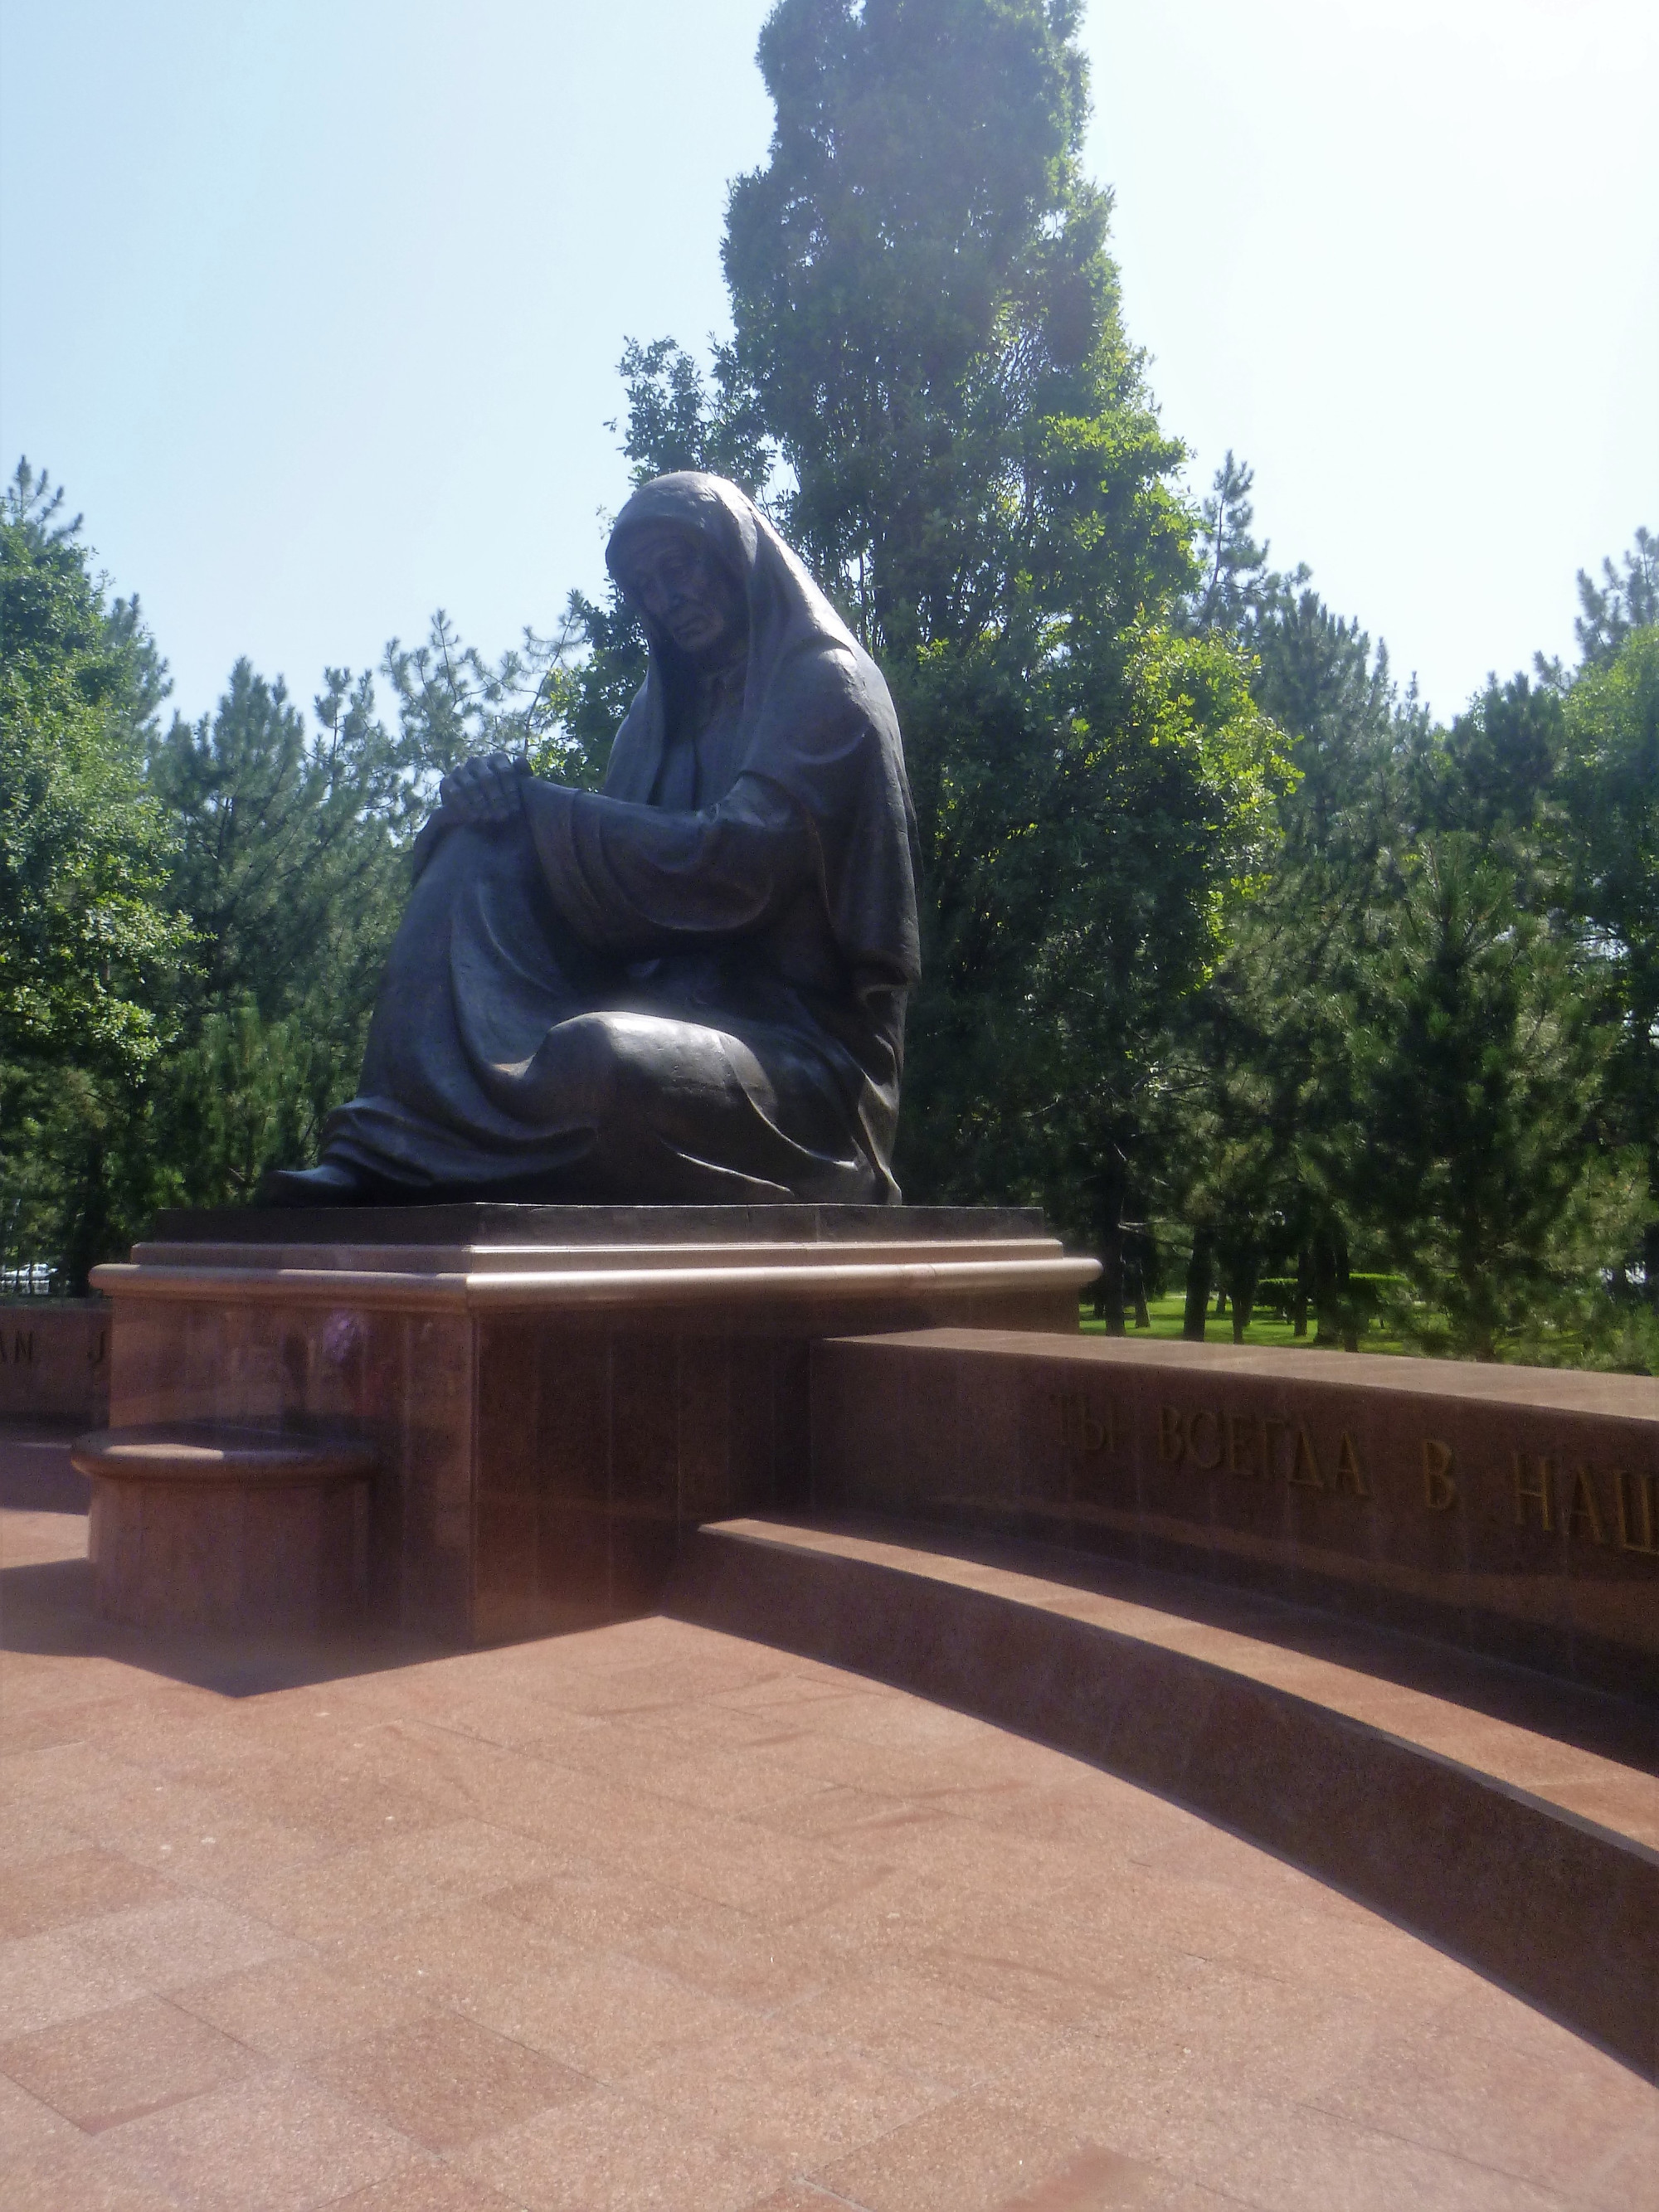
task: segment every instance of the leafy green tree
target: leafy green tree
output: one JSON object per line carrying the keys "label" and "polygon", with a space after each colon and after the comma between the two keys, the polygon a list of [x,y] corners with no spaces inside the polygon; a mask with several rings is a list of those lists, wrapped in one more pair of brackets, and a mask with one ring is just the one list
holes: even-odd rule
{"label": "leafy green tree", "polygon": [[171,886],[179,908],[191,915],[200,944],[193,1010],[224,1010],[246,999],[270,1021],[306,1004],[331,1032],[350,1036],[374,986],[401,887],[395,867],[398,833],[407,825],[409,790],[397,749],[374,718],[367,679],[351,687],[345,672],[335,672],[318,706],[325,717],[324,742],[316,743],[280,680],[270,684],[240,659],[214,714],[190,725],[179,719],[152,750],[149,785],[173,821],[178,846]]}
{"label": "leafy green tree", "polygon": [[159,1037],[149,1001],[155,976],[176,957],[179,939],[155,898],[168,860],[163,816],[143,787],[143,738],[167,686],[136,600],[109,602],[80,536],[81,519],[60,520],[62,496],[22,460],[0,507],[0,1053],[51,1065],[73,1054],[132,1072],[154,1054]]}
{"label": "leafy green tree", "polygon": [[1241,1336],[1261,1275],[1287,1270],[1298,1277],[1317,1316],[1320,1343],[1354,1342],[1358,1319],[1348,1290],[1352,1220],[1347,1164],[1357,1145],[1352,1058],[1354,993],[1376,935],[1377,910],[1397,894],[1402,762],[1424,732],[1414,702],[1398,699],[1382,648],[1325,605],[1304,568],[1281,575],[1251,535],[1253,473],[1229,453],[1201,510],[1199,581],[1180,613],[1186,627],[1228,637],[1251,661],[1254,697],[1284,734],[1291,770],[1275,794],[1279,846],[1271,874],[1235,921],[1224,956],[1200,994],[1171,1011],[1162,1202],[1190,1234],[1186,1334],[1201,1339],[1218,1273]]}
{"label": "leafy green tree", "polygon": [[1575,621],[1575,633],[1583,664],[1592,667],[1604,666],[1616,658],[1633,632],[1659,623],[1659,537],[1638,526],[1634,544],[1617,567],[1610,557],[1603,560],[1601,581],[1599,585],[1583,570],[1578,572],[1577,581],[1581,612]]}
{"label": "leafy green tree", "polygon": [[136,600],[111,599],[81,536],[81,519],[63,517],[63,495],[21,460],[0,506],[0,1231],[7,1265],[65,1262],[74,1287],[104,1234],[103,1139],[131,1109],[138,1085],[168,1038],[164,1008],[189,934],[165,899],[171,848],[165,814],[143,787],[143,750],[167,682]]}
{"label": "leafy green tree", "polygon": [[1131,1162],[1143,1147],[1164,1013],[1218,956],[1229,910],[1259,873],[1271,835],[1272,738],[1229,643],[1176,630],[1172,611],[1193,580],[1190,518],[1169,481],[1182,451],[1162,433],[1120,319],[1117,276],[1104,245],[1110,201],[1081,171],[1087,76],[1068,0],[780,0],[762,30],[758,58],[776,113],[768,162],[732,187],[724,253],[735,334],[704,383],[669,342],[630,352],[628,453],[642,472],[688,464],[746,469],[879,662],[900,708],[924,857],[924,981],[912,1011],[900,1172],[915,1197],[1036,1197],[1120,1263]]}
{"label": "leafy green tree", "polygon": [[1355,1046],[1358,1111],[1370,1198],[1361,1202],[1389,1258],[1443,1316],[1448,1347],[1462,1357],[1497,1358],[1500,1341],[1565,1299],[1583,1298],[1609,1250],[1618,1250],[1633,1198],[1627,1163],[1604,1158],[1593,1128],[1605,1044],[1571,948],[1517,895],[1514,873],[1465,831],[1429,837],[1407,866],[1404,898],[1387,922]]}
{"label": "leafy green tree", "polygon": [[1659,625],[1632,630],[1616,655],[1584,671],[1568,691],[1564,706],[1565,735],[1559,785],[1565,826],[1562,840],[1571,877],[1571,900],[1590,962],[1601,977],[1615,1043],[1608,1071],[1609,1099],[1621,1141],[1641,1147],[1645,1161],[1647,1206],[1641,1249],[1648,1298],[1659,1308]]}

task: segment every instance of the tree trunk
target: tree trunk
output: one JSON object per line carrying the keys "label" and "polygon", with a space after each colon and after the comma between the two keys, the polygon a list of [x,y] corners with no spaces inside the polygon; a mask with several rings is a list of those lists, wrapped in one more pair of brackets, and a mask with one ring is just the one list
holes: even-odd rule
{"label": "tree trunk", "polygon": [[1340,1321],[1337,1276],[1336,1249],[1332,1240],[1318,1237],[1312,1246],[1313,1300],[1316,1320],[1315,1348],[1331,1348],[1340,1342]]}
{"label": "tree trunk", "polygon": [[1349,1252],[1345,1242],[1338,1245],[1336,1254],[1336,1268],[1339,1298],[1339,1322],[1342,1348],[1351,1352],[1358,1350],[1357,1322],[1351,1291]]}
{"label": "tree trunk", "polygon": [[1121,1225],[1115,1222],[1101,1239],[1102,1273],[1096,1286],[1095,1304],[1097,1315],[1104,1319],[1108,1335],[1120,1338],[1126,1334],[1124,1291],[1123,1236]]}
{"label": "tree trunk", "polygon": [[1208,1232],[1196,1232],[1186,1279],[1186,1294],[1182,1334],[1185,1340],[1203,1342],[1212,1276],[1213,1242]]}
{"label": "tree trunk", "polygon": [[1292,1305],[1293,1335],[1298,1339],[1305,1338],[1307,1332],[1310,1297],[1314,1285],[1314,1268],[1312,1254],[1304,1247],[1298,1254],[1296,1284]]}
{"label": "tree trunk", "polygon": [[1232,1338],[1235,1344],[1243,1344],[1253,1311],[1256,1287],[1260,1278],[1259,1259],[1253,1254],[1237,1261],[1228,1286],[1232,1321]]}

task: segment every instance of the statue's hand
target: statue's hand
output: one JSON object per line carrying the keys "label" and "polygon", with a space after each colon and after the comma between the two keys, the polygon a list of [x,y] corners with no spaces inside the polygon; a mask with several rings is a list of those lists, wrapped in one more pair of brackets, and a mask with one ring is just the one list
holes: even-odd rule
{"label": "statue's hand", "polygon": [[528,772],[526,763],[515,757],[499,753],[467,759],[441,780],[439,801],[444,811],[459,822],[477,826],[502,825],[517,818],[522,809],[523,782]]}

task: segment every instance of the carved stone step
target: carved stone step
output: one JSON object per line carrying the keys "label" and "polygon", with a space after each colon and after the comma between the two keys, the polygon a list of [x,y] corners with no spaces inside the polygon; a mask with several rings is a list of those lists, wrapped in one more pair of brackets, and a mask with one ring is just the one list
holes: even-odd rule
{"label": "carved stone step", "polygon": [[362,1611],[367,1589],[368,1489],[377,1462],[374,1449],[351,1439],[269,1425],[162,1423],[93,1431],[76,1440],[71,1463],[92,1481],[91,1547],[97,1607],[107,1618],[150,1627],[316,1627],[351,1619]]}

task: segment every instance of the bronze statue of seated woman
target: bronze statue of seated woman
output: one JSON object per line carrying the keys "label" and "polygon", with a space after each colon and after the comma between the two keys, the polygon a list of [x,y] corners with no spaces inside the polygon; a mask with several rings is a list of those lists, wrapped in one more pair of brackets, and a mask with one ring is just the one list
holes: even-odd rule
{"label": "bronze statue of seated woman", "polygon": [[623,507],[606,549],[611,571],[642,618],[649,645],[648,676],[618,731],[602,794],[540,780],[506,755],[469,761],[448,777],[415,850],[416,881],[380,985],[357,1094],[325,1124],[320,1165],[269,1177],[267,1197],[292,1206],[482,1196],[556,1201],[897,1201],[891,1170],[907,994],[918,976],[915,827],[894,708],[882,675],[765,517],[735,485],[703,473],[676,473],[644,485]]}

